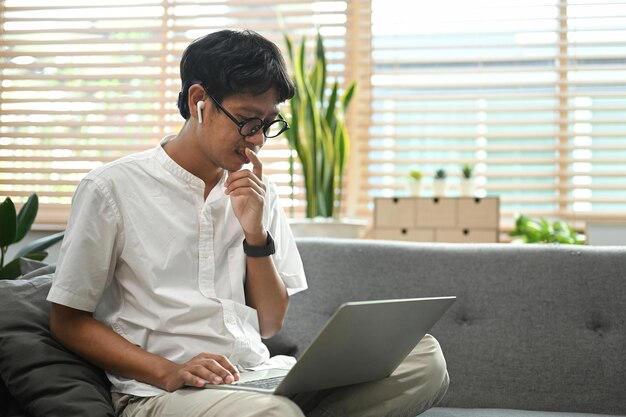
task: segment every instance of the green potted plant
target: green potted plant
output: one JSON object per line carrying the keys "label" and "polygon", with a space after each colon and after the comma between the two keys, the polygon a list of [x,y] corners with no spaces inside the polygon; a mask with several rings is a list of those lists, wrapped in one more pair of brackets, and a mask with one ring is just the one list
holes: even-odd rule
{"label": "green potted plant", "polygon": [[0,279],[14,279],[21,275],[20,258],[25,258],[33,260],[42,260],[46,258],[47,254],[45,250],[63,238],[64,232],[57,233],[34,241],[22,247],[16,254],[12,260],[5,263],[7,252],[10,246],[21,241],[30,230],[38,212],[38,198],[36,194],[32,194],[18,213],[12,200],[8,196],[0,205]]}
{"label": "green potted plant", "polygon": [[421,191],[421,187],[422,171],[415,169],[409,171],[408,192],[409,196],[420,196]]}
{"label": "green potted plant", "polygon": [[[285,132],[289,146],[295,152],[301,167],[304,181],[306,204],[306,217],[312,219],[338,219],[343,187],[343,177],[350,146],[350,139],[344,121],[345,116],[356,88],[355,82],[349,82],[341,94],[339,83],[335,81],[329,85],[327,78],[327,61],[322,37],[318,32],[314,60],[308,66],[306,60],[306,38],[303,38],[297,48],[289,36],[285,35],[288,56],[296,89],[296,93],[289,103],[289,113],[285,117],[291,128]],[[290,171],[293,190],[294,162],[292,158]]]}
{"label": "green potted plant", "polygon": [[513,243],[553,243],[579,245],[584,245],[586,242],[585,236],[576,232],[572,227],[562,220],[556,220],[552,222],[544,218],[535,218],[523,215],[520,215],[516,218],[514,231],[508,232],[510,236],[515,237]]}
{"label": "green potted plant", "polygon": [[444,197],[446,193],[447,181],[447,173],[445,169],[441,168],[436,170],[433,180],[433,193],[434,197]]}
{"label": "green potted plant", "polygon": [[474,194],[473,166],[469,164],[462,164],[461,171],[462,175],[460,179],[459,188],[459,194],[464,197],[472,197]]}

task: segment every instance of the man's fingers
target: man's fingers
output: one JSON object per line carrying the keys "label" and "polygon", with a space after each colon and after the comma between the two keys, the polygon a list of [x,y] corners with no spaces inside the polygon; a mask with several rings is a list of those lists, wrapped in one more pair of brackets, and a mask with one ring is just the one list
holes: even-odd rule
{"label": "man's fingers", "polygon": [[262,164],[258,157],[257,156],[250,148],[245,148],[246,155],[250,160],[253,166],[253,173],[260,179],[262,179]]}
{"label": "man's fingers", "polygon": [[222,369],[226,370],[230,374],[234,373],[238,373],[237,369],[225,356],[221,355],[215,355],[212,359],[214,360],[217,365],[218,366]]}
{"label": "man's fingers", "polygon": [[200,377],[189,371],[187,371],[182,374],[183,380],[184,385],[192,386],[200,388],[206,385],[210,381],[206,379],[201,377]]}
{"label": "man's fingers", "polygon": [[258,194],[262,196],[265,194],[266,186],[256,175],[247,170],[240,170],[242,171],[230,172],[227,180],[225,184],[225,193],[229,195],[236,190],[239,189],[245,190],[250,188]]}
{"label": "man's fingers", "polygon": [[232,383],[236,380],[231,373],[222,367],[213,360],[210,363],[208,360],[201,363],[197,363],[187,368],[185,375],[186,383],[195,386],[202,386],[207,383],[214,384]]}
{"label": "man's fingers", "polygon": [[257,194],[261,196],[265,195],[265,187],[259,186],[256,182],[252,181],[247,181],[239,180],[229,184],[225,191],[226,195],[242,195],[247,194],[249,190],[253,190]]}
{"label": "man's fingers", "polygon": [[202,354],[197,357],[196,362],[192,368],[194,374],[214,384],[231,383],[239,379],[238,369],[224,356],[220,355],[207,354],[205,355]]}

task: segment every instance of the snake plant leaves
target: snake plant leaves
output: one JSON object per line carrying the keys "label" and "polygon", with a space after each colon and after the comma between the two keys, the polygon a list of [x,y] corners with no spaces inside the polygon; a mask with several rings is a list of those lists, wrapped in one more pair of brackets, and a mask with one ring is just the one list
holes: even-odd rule
{"label": "snake plant leaves", "polygon": [[[342,120],[355,90],[354,82],[350,83],[339,97],[340,85],[335,81],[330,87],[328,83],[327,61],[322,36],[318,33],[315,46],[314,61],[310,66],[306,62],[306,38],[302,39],[297,49],[289,36],[285,35],[288,56],[291,64],[291,70],[296,90],[294,97],[290,101],[290,113],[287,118],[291,128],[285,133],[290,147],[296,154],[301,166],[305,186],[306,208],[306,217],[332,217],[340,203],[343,175],[349,148],[349,136]],[[290,171],[293,180],[293,159],[290,159]]]}

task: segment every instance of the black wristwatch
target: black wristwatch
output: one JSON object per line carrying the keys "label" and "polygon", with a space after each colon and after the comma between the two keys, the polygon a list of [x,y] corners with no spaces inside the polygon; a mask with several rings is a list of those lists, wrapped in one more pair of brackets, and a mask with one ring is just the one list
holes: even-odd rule
{"label": "black wristwatch", "polygon": [[244,252],[247,256],[254,257],[266,257],[271,255],[275,253],[275,248],[274,241],[271,235],[268,230],[267,235],[267,240],[265,246],[252,246],[247,243],[244,238],[243,245]]}

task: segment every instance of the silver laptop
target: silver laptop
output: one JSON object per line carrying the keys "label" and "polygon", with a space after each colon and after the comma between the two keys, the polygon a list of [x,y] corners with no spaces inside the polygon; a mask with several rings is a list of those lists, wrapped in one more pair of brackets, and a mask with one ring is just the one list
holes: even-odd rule
{"label": "silver laptop", "polygon": [[452,304],[457,297],[444,297],[384,300],[356,302],[349,302],[340,306],[291,369],[273,369],[240,373],[240,380],[235,383],[219,385],[207,384],[205,388],[248,390],[286,396],[290,397],[298,393],[325,389],[382,379],[390,375]]}

